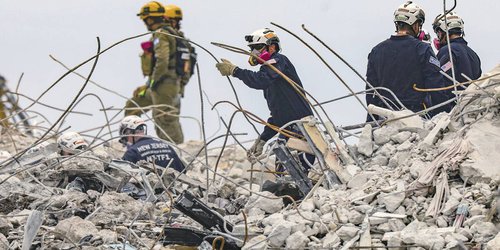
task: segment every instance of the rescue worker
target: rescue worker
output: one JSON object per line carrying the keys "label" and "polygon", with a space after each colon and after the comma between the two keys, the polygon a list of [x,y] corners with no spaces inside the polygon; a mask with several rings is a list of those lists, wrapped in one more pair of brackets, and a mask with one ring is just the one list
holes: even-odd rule
{"label": "rescue worker", "polygon": [[[71,132],[64,132],[61,136],[57,138],[57,144],[59,151],[59,155],[67,157],[80,153],[86,150],[89,146],[85,139],[78,133],[69,131]],[[73,190],[81,192],[85,192],[90,189],[100,191],[103,187],[101,183],[91,178],[82,177],[77,174],[69,174],[65,173],[63,178],[59,182],[58,187],[64,187],[68,190]],[[77,162],[79,159],[75,159],[72,161],[65,162],[62,169],[71,168],[72,164]]]}
{"label": "rescue worker", "polygon": [[88,148],[88,144],[86,141],[79,133],[75,132],[64,132],[59,138],[58,136],[57,142],[59,153],[62,156],[69,156],[74,155],[83,151],[87,149]]}
{"label": "rescue worker", "polygon": [[[186,48],[180,48],[183,49],[189,49],[184,52],[189,53],[190,60],[185,63],[184,75],[182,76],[179,95],[182,99],[184,97],[184,93],[185,87],[189,81],[189,80],[194,72],[194,67],[196,63],[196,54],[194,48],[186,41],[179,41],[186,45]],[[171,27],[176,31],[177,35],[184,38],[184,34],[181,30],[181,22],[183,18],[183,13],[180,7],[174,4],[165,5],[165,17],[166,21],[170,23]],[[181,102],[179,100],[177,108],[180,110],[180,106]]]}
{"label": "rescue worker", "polygon": [[[464,38],[464,21],[460,16],[453,12],[450,12],[444,18],[442,14],[437,16],[433,24],[433,28],[437,36],[437,38],[433,41],[435,46],[438,51],[437,57],[440,62],[442,70],[452,77],[452,64],[449,53],[446,30],[448,31],[454,70],[455,76],[455,80],[461,83],[469,80],[466,77],[462,76],[462,73],[471,79],[477,79],[482,75],[480,57],[469,47],[467,42]],[[454,101],[439,111],[444,111],[449,112],[454,107],[455,103]],[[449,79],[445,77],[445,86],[449,86],[455,84]],[[456,88],[461,91],[468,86],[460,86]],[[452,90],[448,90],[450,97],[454,97]]]}
{"label": "rescue worker", "polygon": [[119,141],[128,148],[122,158],[122,159],[129,162],[136,163],[140,161],[144,161],[155,164],[156,166],[164,168],[170,164],[170,167],[182,173],[185,167],[172,147],[163,141],[153,138],[147,136],[147,127],[143,119],[134,115],[127,116],[122,119],[119,131],[121,137]]}
{"label": "rescue worker", "polygon": [[[433,88],[445,86],[440,72],[440,64],[433,51],[430,44],[420,41],[417,37],[421,34],[423,24],[425,20],[425,13],[419,6],[412,2],[408,1],[398,7],[394,13],[394,20],[396,28],[396,33],[386,40],[374,47],[368,56],[367,79],[374,87],[385,87],[393,91],[397,97],[405,107],[414,112],[420,111],[431,105],[437,104],[447,100],[446,95],[442,92],[432,92],[428,95],[424,92],[418,92],[413,89],[414,83],[419,88]],[[371,104],[385,108],[384,102],[378,97],[369,92],[366,96],[367,105]],[[394,103],[395,103],[393,96],[381,89],[380,94]],[[373,120],[368,114],[367,121]],[[398,109],[402,107],[393,107]]]}
{"label": "rescue worker", "polygon": [[1,99],[5,94],[5,90],[6,90],[5,86],[6,82],[5,78],[2,76],[0,76],[0,126],[7,127],[8,125],[7,115],[6,112],[4,103]]}
{"label": "rescue worker", "polygon": [[[142,107],[154,105],[152,109],[156,132],[159,137],[165,140],[172,141],[178,144],[184,140],[181,126],[179,120],[179,112],[178,108],[180,100],[179,95],[182,76],[180,71],[182,71],[187,60],[182,59],[182,52],[178,48],[181,44],[177,42],[177,39],[166,34],[172,34],[176,35],[175,31],[168,22],[165,22],[165,17],[166,11],[163,5],[155,1],[151,1],[143,6],[137,15],[143,20],[146,26],[149,31],[155,31],[150,40],[141,44],[143,51],[141,58],[141,63],[143,75],[148,77],[146,84],[137,88],[134,92],[132,100]],[[136,105],[130,100],[125,105],[126,111],[124,116],[133,115],[139,115],[143,112],[137,109]]]}
{"label": "rescue worker", "polygon": [[[233,76],[243,81],[248,87],[263,91],[270,113],[267,123],[280,128],[290,121],[298,120],[304,117],[313,115],[311,108],[305,99],[281,76],[266,65],[262,65],[258,72],[240,68],[234,65],[228,60],[222,59],[222,63],[217,63],[216,66],[222,76]],[[302,88],[302,83],[293,65],[285,55],[278,53],[281,49],[279,37],[271,30],[267,28],[260,29],[245,37],[249,47],[253,54],[257,55],[262,59],[275,67],[291,79]],[[274,136],[277,132],[269,126],[265,126],[264,130],[260,136],[254,143],[247,153],[249,160],[254,162],[256,157],[262,154],[265,143]],[[306,154],[306,157],[309,164],[305,163],[304,157],[299,157],[304,168],[308,170],[313,163],[315,159],[314,155]],[[256,58],[250,57],[249,62],[252,67],[261,64]],[[300,134],[295,125],[293,125],[286,128],[286,129]],[[279,138],[285,138],[281,134]]]}

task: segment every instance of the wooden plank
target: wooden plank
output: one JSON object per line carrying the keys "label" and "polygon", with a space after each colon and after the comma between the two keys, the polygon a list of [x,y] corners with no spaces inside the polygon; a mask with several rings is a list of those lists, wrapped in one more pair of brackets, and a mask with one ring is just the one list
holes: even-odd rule
{"label": "wooden plank", "polygon": [[350,156],[348,151],[345,147],[345,146],[340,139],[334,128],[333,124],[332,123],[328,121],[329,122],[325,122],[325,127],[328,133],[332,138],[334,142],[337,147],[337,149],[341,158],[345,164],[353,164],[355,163],[354,159]]}
{"label": "wooden plank", "polygon": [[[330,149],[329,145],[326,141],[322,134],[316,126],[317,125],[311,125],[305,122],[303,126],[306,132],[316,147],[324,157],[326,165],[328,166],[330,170],[334,171],[342,183],[347,183],[352,177],[344,168],[340,166],[338,159],[335,153]],[[306,117],[302,119],[308,121],[312,118]]]}
{"label": "wooden plank", "polygon": [[313,150],[309,147],[308,143],[302,140],[295,138],[290,138],[287,143],[286,146],[292,149],[293,149],[310,154],[314,155],[314,154]]}
{"label": "wooden plank", "polygon": [[[320,131],[316,125],[311,125],[308,123],[304,123],[304,128],[306,132],[312,140],[317,149],[322,153],[326,163],[329,168],[334,171],[342,183],[347,183],[352,177],[341,165],[340,167],[339,161],[335,153],[331,149]],[[301,120],[311,121],[311,117],[306,117]]]}

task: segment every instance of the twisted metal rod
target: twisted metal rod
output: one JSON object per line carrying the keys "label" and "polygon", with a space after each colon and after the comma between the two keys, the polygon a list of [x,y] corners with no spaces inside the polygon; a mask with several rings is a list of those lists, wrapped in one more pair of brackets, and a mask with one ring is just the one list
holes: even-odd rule
{"label": "twisted metal rod", "polygon": [[[87,85],[88,81],[92,75],[96,67],[98,61],[99,55],[104,52],[99,51],[101,50],[100,45],[100,40],[98,36],[97,39],[97,55],[91,58],[95,58],[94,62],[87,78],[87,79],[77,94],[73,99],[69,106],[66,109],[66,110],[49,129],[48,131],[47,131],[39,138],[33,143],[30,145],[33,146],[37,144],[47,136],[50,132],[62,119],[68,111],[69,111],[76,101]],[[25,152],[26,153],[29,148],[29,147],[9,158],[8,160],[12,159],[14,161],[18,161],[18,158],[22,156]],[[49,89],[45,90],[40,96],[37,100],[37,101],[54,86],[58,83],[58,81],[62,80],[63,76],[61,78],[49,87]],[[29,107],[33,106],[35,102],[34,101]],[[64,74],[64,76],[69,74],[69,72],[68,72]],[[80,66],[83,65],[82,63]]]}
{"label": "twisted metal rod", "polygon": [[[152,120],[153,124],[168,138],[171,140],[170,136],[165,132],[163,128],[162,128],[153,120],[151,118],[147,113],[147,110],[146,110],[140,106],[137,102],[132,99],[122,95],[117,92],[102,86],[94,81],[91,80],[89,81],[97,87],[116,95],[124,99],[129,101],[139,109],[140,109],[145,116],[150,120]],[[51,55],[49,55],[49,57],[66,69],[71,70],[66,65]],[[86,77],[82,75],[75,71],[71,72],[84,79]],[[144,34],[142,35],[146,35],[151,33],[153,32],[149,32]]]}
{"label": "twisted metal rod", "polygon": [[[286,80],[294,89],[298,94],[302,96],[307,103],[311,106],[312,110],[316,113],[321,124],[326,127],[326,124],[321,116],[317,110],[307,98],[305,95],[308,95],[316,104],[320,104],[319,103],[316,98],[295,82],[271,64],[262,59],[258,56],[252,53],[237,47],[223,44],[219,43],[211,42],[211,44],[240,54],[245,54],[251,56],[263,64],[268,66],[274,71]],[[336,129],[335,123],[331,120],[328,114],[322,105],[318,105],[321,110],[324,114],[327,119],[332,125],[334,130],[338,133]],[[358,161],[352,151],[348,151],[349,155],[355,160]],[[337,142],[333,139],[333,144],[338,148]],[[335,138],[335,136],[331,134],[329,130],[327,130],[330,135],[330,137]],[[340,139],[347,145],[347,143],[344,138]]]}
{"label": "twisted metal rod", "polygon": [[[104,110],[104,104],[101,98],[97,95],[93,93],[88,93],[83,96],[72,106],[70,110],[72,110],[83,100],[87,97],[90,96],[95,97],[99,102],[104,111],[104,115],[106,120],[106,124],[108,128],[109,132],[109,135],[112,136],[111,128],[109,124],[110,122],[105,108]],[[61,128],[66,119],[66,118],[69,114],[68,112],[61,121],[58,129],[56,129],[56,131],[60,128]],[[97,137],[100,133],[100,132],[95,136]]]}
{"label": "twisted metal rod", "polygon": [[[394,99],[403,109],[407,109],[404,104],[402,104],[393,91],[385,87],[372,87],[374,88],[367,89],[351,94],[346,95],[319,103],[320,104],[322,105],[337,101],[352,96],[353,94],[356,95],[368,92],[369,91],[379,89],[387,91],[390,95],[391,94]],[[390,99],[382,95],[381,94],[381,99],[388,100],[392,102]],[[395,106],[395,105],[393,102],[392,104]],[[390,105],[388,106],[393,106],[391,105]]]}
{"label": "twisted metal rod", "polygon": [[[164,32],[160,31],[156,32],[162,34],[169,36],[186,41],[200,48],[210,55],[218,64],[219,62],[219,61],[215,55],[203,46],[193,41],[180,36],[178,36]],[[239,107],[242,108],[239,98],[232,82],[228,75],[226,78],[227,79],[229,83],[236,100]],[[254,124],[250,122],[250,121],[245,115],[245,117],[250,124],[253,128],[256,133],[260,136],[260,134]]]}
{"label": "twisted metal rod", "polygon": [[[37,101],[33,98],[21,93],[17,92],[7,91],[7,93],[10,93],[14,95],[23,97],[40,105],[54,110],[63,112],[66,110],[57,107],[46,104],[40,101]],[[78,114],[88,116],[92,116],[92,114],[84,112],[71,110],[70,113],[74,114]],[[27,111],[29,110],[24,110]]]}
{"label": "twisted metal rod", "polygon": [[376,121],[375,117],[369,111],[368,113],[368,109],[358,96],[354,94],[354,91],[344,80],[326,61],[319,53],[306,42],[301,38],[297,35],[284,27],[273,22],[271,22],[271,24],[283,30],[291,35],[297,39],[301,42],[315,54],[323,63],[337,78],[348,90],[355,98],[361,105],[374,121]]}
{"label": "twisted metal rod", "polygon": [[[319,42],[328,50],[333,54],[347,66],[369,87],[374,90],[374,94],[378,96],[381,100],[389,109],[394,110],[382,97],[384,97],[379,93],[377,92],[373,85],[366,80],[354,67],[350,64],[339,54],[313,33],[306,28],[304,24],[302,24],[302,28],[309,34]],[[398,98],[397,100],[399,102],[400,102]]]}

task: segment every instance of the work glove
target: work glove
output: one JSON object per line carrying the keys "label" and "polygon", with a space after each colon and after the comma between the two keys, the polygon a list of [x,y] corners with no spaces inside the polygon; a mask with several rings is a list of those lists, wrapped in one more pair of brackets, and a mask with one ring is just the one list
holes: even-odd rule
{"label": "work glove", "polygon": [[263,148],[266,142],[263,140],[257,138],[251,148],[247,151],[247,157],[248,159],[252,164],[256,162],[257,157],[261,155],[263,151]]}
{"label": "work glove", "polygon": [[135,89],[133,93],[133,97],[137,98],[138,97],[144,97],[147,89],[149,87],[146,85],[142,85]]}
{"label": "work glove", "polygon": [[228,76],[232,75],[236,67],[236,66],[229,61],[225,59],[221,59],[221,62],[216,64],[217,69],[219,70],[222,76]]}

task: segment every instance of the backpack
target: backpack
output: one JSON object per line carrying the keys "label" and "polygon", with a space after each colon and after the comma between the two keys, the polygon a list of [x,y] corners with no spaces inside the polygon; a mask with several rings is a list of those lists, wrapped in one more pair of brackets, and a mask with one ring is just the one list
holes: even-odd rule
{"label": "backpack", "polygon": [[[194,67],[197,62],[197,55],[194,47],[192,47],[188,41],[180,38],[176,38],[176,51],[175,55],[176,65],[175,69],[178,76],[183,76],[187,74],[192,75],[194,74]],[[164,27],[169,31],[170,34],[178,36],[182,36],[175,30],[169,26]]]}

